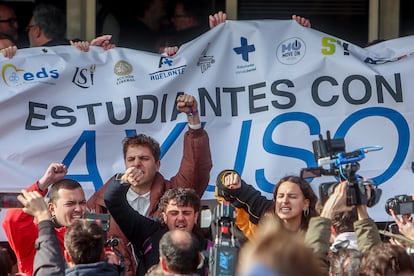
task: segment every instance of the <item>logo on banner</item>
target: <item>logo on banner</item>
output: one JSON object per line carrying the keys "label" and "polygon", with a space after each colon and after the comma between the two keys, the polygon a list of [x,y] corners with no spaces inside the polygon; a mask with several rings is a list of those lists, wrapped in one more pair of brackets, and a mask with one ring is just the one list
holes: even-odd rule
{"label": "logo on banner", "polygon": [[207,56],[207,52],[210,45],[210,43],[208,43],[207,47],[204,49],[197,63],[197,66],[199,66],[201,70],[201,73],[203,73],[208,70],[215,61],[214,56]]}
{"label": "logo on banner", "polygon": [[13,64],[5,64],[2,68],[2,80],[7,86],[14,87],[26,84],[35,83],[41,83],[51,85],[56,85],[56,82],[50,82],[50,79],[59,79],[59,73],[57,69],[53,69],[49,70],[42,66],[38,71],[27,71],[23,69],[17,67]]}
{"label": "logo on banner", "polygon": [[[240,41],[240,47],[237,47],[233,48],[234,52],[238,55],[241,55],[241,57],[245,62],[249,62],[249,53],[252,53],[256,51],[255,49],[255,45],[253,44],[248,44],[247,38],[241,36]],[[247,64],[244,63],[243,65],[236,65],[236,72],[237,74],[244,73],[248,73],[254,71],[256,71],[256,67],[255,64],[251,63]]]}
{"label": "logo on banner", "polygon": [[241,55],[242,59],[247,62],[249,62],[249,53],[254,52],[255,52],[255,45],[253,44],[248,44],[247,38],[241,36],[240,41],[241,46],[233,48],[236,54]]}
{"label": "logo on banner", "polygon": [[94,64],[87,68],[82,68],[76,67],[76,70],[72,79],[72,83],[73,83],[79,87],[85,89],[90,87],[94,85],[94,74],[96,69],[96,65]]}
{"label": "logo on banner", "polygon": [[277,48],[276,54],[277,58],[282,64],[291,65],[298,63],[304,56],[306,51],[306,47],[305,43],[302,39],[295,37],[286,40],[279,44]]}
{"label": "logo on banner", "polygon": [[134,76],[132,74],[133,68],[131,64],[126,61],[122,60],[121,60],[117,62],[114,67],[114,72],[118,77],[116,81],[116,84],[119,85],[123,83],[130,82],[135,82]]}
{"label": "logo on banner", "polygon": [[180,75],[184,74],[185,69],[188,65],[184,65],[177,67],[173,67],[174,61],[170,58],[165,56],[161,56],[158,64],[158,68],[162,69],[162,70],[152,73],[149,74],[150,78],[150,80],[159,80],[166,79],[171,77]]}

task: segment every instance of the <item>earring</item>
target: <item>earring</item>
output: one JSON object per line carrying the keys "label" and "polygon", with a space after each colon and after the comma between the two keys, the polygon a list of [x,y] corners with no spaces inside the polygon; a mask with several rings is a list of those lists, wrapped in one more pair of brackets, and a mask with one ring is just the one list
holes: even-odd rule
{"label": "earring", "polygon": [[309,207],[307,207],[304,211],[303,209],[303,214],[306,219],[308,217],[310,212]]}

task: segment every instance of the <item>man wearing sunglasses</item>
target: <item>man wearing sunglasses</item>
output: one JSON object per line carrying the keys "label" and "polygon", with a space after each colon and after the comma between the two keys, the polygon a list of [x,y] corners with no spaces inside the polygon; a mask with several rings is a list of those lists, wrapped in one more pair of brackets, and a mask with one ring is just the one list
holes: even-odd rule
{"label": "man wearing sunglasses", "polygon": [[18,38],[18,27],[19,27],[16,15],[14,9],[10,6],[4,3],[0,3],[0,33],[2,33],[12,38],[15,44]]}

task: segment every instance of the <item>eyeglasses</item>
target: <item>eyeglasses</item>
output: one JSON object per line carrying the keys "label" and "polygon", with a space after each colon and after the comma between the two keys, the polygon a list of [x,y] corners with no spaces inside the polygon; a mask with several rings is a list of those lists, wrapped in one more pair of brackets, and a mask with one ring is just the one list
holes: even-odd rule
{"label": "eyeglasses", "polygon": [[25,29],[26,32],[29,32],[32,27],[36,26],[36,24],[32,24],[34,25],[28,25]]}
{"label": "eyeglasses", "polygon": [[18,22],[17,18],[10,18],[8,19],[4,19],[0,20],[0,23],[4,23],[13,24]]}

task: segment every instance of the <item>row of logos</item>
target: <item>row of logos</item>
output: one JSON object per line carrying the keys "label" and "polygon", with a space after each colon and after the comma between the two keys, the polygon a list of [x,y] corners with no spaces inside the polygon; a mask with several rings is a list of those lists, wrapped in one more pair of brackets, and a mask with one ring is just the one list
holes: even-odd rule
{"label": "row of logos", "polygon": [[[60,77],[59,70],[42,67],[38,72],[29,72],[12,64],[5,64],[2,68],[2,77],[3,83],[10,87],[15,87],[30,83],[39,82],[46,84],[57,84],[53,81]],[[286,65],[292,65],[297,63],[305,57],[306,49],[306,43],[300,38],[296,37],[292,37],[281,42],[276,49],[276,56],[279,62]],[[236,74],[248,73],[256,71],[256,66],[251,61],[251,55],[256,52],[256,46],[244,37],[240,37],[240,44],[232,49],[235,55],[239,56],[242,60],[240,64],[236,65],[235,70]],[[158,70],[149,74],[149,79],[153,81],[158,81],[184,74],[187,65],[183,64],[174,65],[174,57],[161,56],[158,63]],[[75,71],[72,78],[72,83],[81,88],[88,88],[94,85],[94,78],[96,70],[96,65],[94,64],[87,67],[76,67]],[[117,77],[116,82],[117,86],[128,82],[136,82],[133,72],[133,66],[128,62],[124,60],[119,60],[114,67],[114,73]],[[199,57],[197,64],[203,74],[212,67],[215,62],[215,56],[207,54],[210,44],[208,44]]]}

